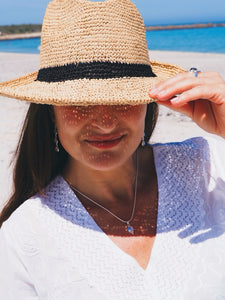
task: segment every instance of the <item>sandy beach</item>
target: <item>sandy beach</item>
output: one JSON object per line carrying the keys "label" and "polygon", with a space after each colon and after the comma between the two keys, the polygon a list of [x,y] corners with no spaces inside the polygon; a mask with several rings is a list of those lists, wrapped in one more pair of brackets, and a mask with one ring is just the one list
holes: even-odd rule
{"label": "sandy beach", "polygon": [[[0,157],[0,186],[1,190],[0,197],[0,207],[8,198],[12,190],[12,165],[10,165],[16,145],[17,144],[22,123],[28,107],[27,103],[17,100],[0,97],[0,138],[1,142]],[[190,120],[186,117],[180,114],[169,110],[160,106],[160,114],[158,123],[155,131],[152,137],[152,143],[159,142],[181,141],[194,136],[210,136],[202,130]],[[164,62],[168,62],[176,64],[188,69],[191,67],[196,67],[203,71],[208,71],[213,70],[217,71],[225,78],[225,54],[210,54],[179,52],[155,51],[150,51],[150,59]],[[39,55],[28,54],[0,53],[0,82],[15,78],[37,70],[39,65]]]}
{"label": "sandy beach", "polygon": [[36,38],[40,38],[41,36],[41,32],[34,32],[32,33],[28,33],[14,34],[0,35],[0,41],[20,39],[25,39]]}

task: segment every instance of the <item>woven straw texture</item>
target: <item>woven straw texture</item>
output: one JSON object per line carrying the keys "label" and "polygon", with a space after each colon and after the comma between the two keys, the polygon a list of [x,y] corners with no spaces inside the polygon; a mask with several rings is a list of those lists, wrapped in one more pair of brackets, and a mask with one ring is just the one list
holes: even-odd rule
{"label": "woven straw texture", "polygon": [[35,72],[14,80],[0,84],[0,95],[36,103],[60,105],[88,105],[105,104],[109,105],[120,104],[141,104],[155,101],[148,96],[149,89],[158,82],[185,70],[174,65],[150,62],[146,38],[145,28],[143,20],[135,5],[129,0],[107,0],[103,2],[95,2],[84,0],[54,0],[48,4],[42,27],[40,63],[39,72]]}
{"label": "woven straw texture", "polygon": [[130,0],[109,0],[102,2],[96,2],[84,0],[65,0],[63,1],[54,1],[49,4],[44,20],[42,34],[40,68],[59,65],[64,65],[70,63],[97,61],[104,61],[145,64],[150,65],[146,40],[144,22],[135,5]]}

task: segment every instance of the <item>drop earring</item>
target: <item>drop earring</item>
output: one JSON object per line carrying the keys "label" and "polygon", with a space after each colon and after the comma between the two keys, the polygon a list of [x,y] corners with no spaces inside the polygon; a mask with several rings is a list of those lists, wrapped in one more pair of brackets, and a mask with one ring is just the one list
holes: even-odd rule
{"label": "drop earring", "polygon": [[56,126],[55,128],[54,136],[55,150],[57,152],[59,152],[59,145],[58,134]]}
{"label": "drop earring", "polygon": [[141,140],[141,145],[142,147],[146,146],[145,137],[145,133],[144,133]]}

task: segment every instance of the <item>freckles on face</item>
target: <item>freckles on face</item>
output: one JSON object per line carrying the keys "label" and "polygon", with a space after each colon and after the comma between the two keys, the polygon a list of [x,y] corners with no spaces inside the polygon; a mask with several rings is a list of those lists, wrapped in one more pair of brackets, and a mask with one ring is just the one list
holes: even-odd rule
{"label": "freckles on face", "polygon": [[61,106],[59,107],[55,107],[55,112],[58,117],[58,120],[62,122],[65,125],[72,126],[76,126],[81,122],[89,118],[91,114],[91,109],[87,107],[79,106]]}
{"label": "freckles on face", "polygon": [[[109,106],[103,105],[98,105],[94,106],[55,106],[54,108],[56,125],[58,132],[61,144],[71,157],[78,161],[82,161],[89,165],[96,166],[104,165],[105,167],[112,166],[114,162],[125,161],[130,154],[136,150],[137,147],[143,134],[146,110],[147,106],[143,105],[129,106],[131,105],[117,105]],[[118,139],[120,143],[116,143]]]}
{"label": "freckles on face", "polygon": [[126,120],[134,120],[138,117],[140,117],[140,115],[144,110],[145,112],[145,105],[126,105],[122,106],[122,105],[120,106],[116,106],[114,107],[114,111],[122,118]]}
{"label": "freckles on face", "polygon": [[144,105],[133,105],[135,106],[127,105],[115,105],[109,106],[100,105],[96,106],[55,106],[54,109],[56,117],[56,123],[60,123],[60,125],[70,127],[79,126],[84,123],[89,123],[86,128],[88,129],[95,123],[99,122],[102,127],[109,127],[116,126],[119,122],[121,120],[128,122],[130,121],[135,122],[145,110]]}

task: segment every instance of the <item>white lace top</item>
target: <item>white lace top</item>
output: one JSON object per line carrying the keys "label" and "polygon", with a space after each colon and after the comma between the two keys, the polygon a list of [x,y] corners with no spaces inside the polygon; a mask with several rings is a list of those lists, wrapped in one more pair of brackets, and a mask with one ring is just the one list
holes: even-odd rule
{"label": "white lace top", "polygon": [[20,206],[3,225],[0,231],[0,298],[6,300],[73,300],[105,300],[109,299],[168,300],[225,300],[225,157],[224,153],[225,143],[214,140],[207,141],[202,138],[194,138],[181,143],[159,144],[153,145],[159,190],[157,233],[150,260],[146,271],[141,268],[135,259],[118,248],[98,226],[76,197],[62,177],[58,177],[45,189],[45,194],[33,197]]}

